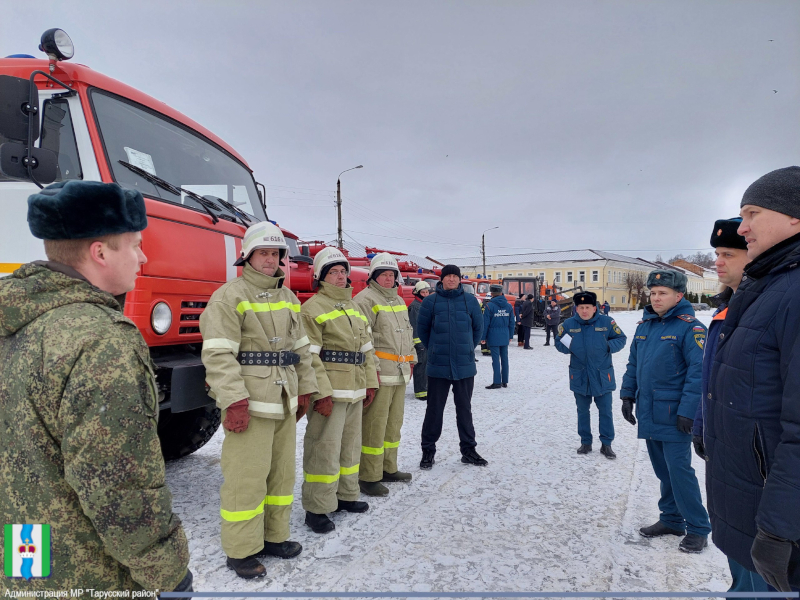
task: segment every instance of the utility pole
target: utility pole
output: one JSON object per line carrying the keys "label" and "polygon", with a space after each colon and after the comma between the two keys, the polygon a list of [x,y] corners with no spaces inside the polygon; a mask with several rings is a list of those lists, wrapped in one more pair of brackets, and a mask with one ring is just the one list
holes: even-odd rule
{"label": "utility pole", "polygon": [[481,250],[482,256],[482,271],[484,279],[486,278],[486,271],[485,248],[485,233],[488,231],[499,228],[499,226],[495,226],[497,227],[490,228],[484,231],[482,234]]}
{"label": "utility pole", "polygon": [[338,224],[337,229],[337,244],[339,249],[342,250],[343,248],[342,213],[341,212],[342,201],[341,196],[341,184],[340,180],[341,174],[350,170],[363,168],[362,164],[347,170],[340,173],[337,179],[337,196],[336,200]]}

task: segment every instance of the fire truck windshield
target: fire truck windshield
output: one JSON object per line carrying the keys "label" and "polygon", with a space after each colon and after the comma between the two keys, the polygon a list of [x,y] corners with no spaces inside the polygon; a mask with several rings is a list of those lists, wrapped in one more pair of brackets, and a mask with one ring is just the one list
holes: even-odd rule
{"label": "fire truck windshield", "polygon": [[[203,212],[214,206],[203,203],[197,196],[211,196],[224,200],[239,210],[259,220],[266,220],[251,172],[241,163],[207,139],[164,116],[104,91],[92,89],[90,98],[110,169],[116,182],[125,187],[136,189],[146,196],[181,205]],[[157,185],[156,177],[174,186]],[[135,172],[140,170],[155,177],[146,177]],[[138,167],[132,170],[121,163]]]}

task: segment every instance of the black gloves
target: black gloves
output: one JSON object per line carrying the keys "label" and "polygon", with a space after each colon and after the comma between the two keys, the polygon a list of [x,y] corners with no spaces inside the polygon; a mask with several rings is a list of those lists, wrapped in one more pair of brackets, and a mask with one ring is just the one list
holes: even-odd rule
{"label": "black gloves", "polygon": [[192,585],[193,581],[193,576],[191,571],[187,569],[187,572],[185,576],[178,585],[172,592],[194,592]]}
{"label": "black gloves", "polygon": [[697,456],[706,461],[709,460],[705,452],[704,440],[702,436],[693,436],[693,442],[694,450]]}
{"label": "black gloves", "polygon": [[424,345],[421,342],[414,345],[414,348],[418,353],[425,349]]}
{"label": "black gloves", "polygon": [[677,428],[681,433],[688,434],[692,434],[693,424],[693,419],[692,419],[678,415],[677,418]]}
{"label": "black gloves", "polygon": [[792,591],[788,577],[789,563],[792,550],[792,542],[778,537],[759,528],[751,548],[751,557],[757,572],[762,576],[767,583],[779,591],[788,592]]}
{"label": "black gloves", "polygon": [[635,400],[632,398],[622,398],[622,412],[624,419],[633,425],[636,425],[636,419],[634,415],[634,406]]}

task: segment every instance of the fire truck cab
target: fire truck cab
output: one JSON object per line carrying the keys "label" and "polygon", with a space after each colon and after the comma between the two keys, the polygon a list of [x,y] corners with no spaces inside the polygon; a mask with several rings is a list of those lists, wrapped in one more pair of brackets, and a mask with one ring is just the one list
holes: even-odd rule
{"label": "fire truck cab", "polygon": [[219,426],[220,413],[206,393],[204,369],[200,357],[202,342],[198,320],[212,293],[221,285],[242,272],[234,265],[246,226],[267,218],[263,197],[246,162],[231,146],[186,116],[142,92],[84,66],[64,61],[72,56],[72,43],[62,30],[49,30],[42,38],[42,48],[50,60],[18,55],[0,61],[0,275],[11,273],[23,263],[45,258],[42,242],[30,235],[26,220],[28,196],[53,181],[77,179],[119,183],[122,187],[141,191],[145,199],[149,225],[143,233],[143,249],[148,258],[132,291],[126,296],[123,313],[137,325],[149,347],[155,364],[160,406],[159,434],[165,459],[175,459],[195,451],[209,440]]}

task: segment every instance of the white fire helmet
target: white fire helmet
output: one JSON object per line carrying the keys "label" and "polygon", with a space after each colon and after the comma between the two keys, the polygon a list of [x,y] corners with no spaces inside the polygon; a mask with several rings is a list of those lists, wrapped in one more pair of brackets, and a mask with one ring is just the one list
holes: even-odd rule
{"label": "white fire helmet", "polygon": [[403,284],[403,278],[400,274],[400,267],[397,266],[397,261],[392,255],[387,252],[381,252],[373,256],[369,264],[369,278],[372,279],[376,271],[383,271],[387,270],[394,271],[396,274],[394,278],[397,285]]}
{"label": "white fire helmet", "polygon": [[234,266],[241,266],[245,264],[254,250],[261,248],[277,248],[280,252],[280,265],[284,265],[283,261],[288,252],[288,247],[283,234],[279,227],[268,221],[257,223],[249,227],[246,231],[243,239],[241,255],[234,264]]}
{"label": "white fire helmet", "polygon": [[348,260],[345,256],[339,249],[332,247],[326,247],[315,255],[313,266],[313,277],[316,281],[321,279],[320,275],[324,268],[337,264],[342,264],[346,270],[347,276],[350,276],[350,265]]}
{"label": "white fire helmet", "polygon": [[426,290],[431,290],[431,286],[425,281],[420,281],[414,286],[413,291],[414,295],[419,295],[419,293],[423,290],[428,289]]}

